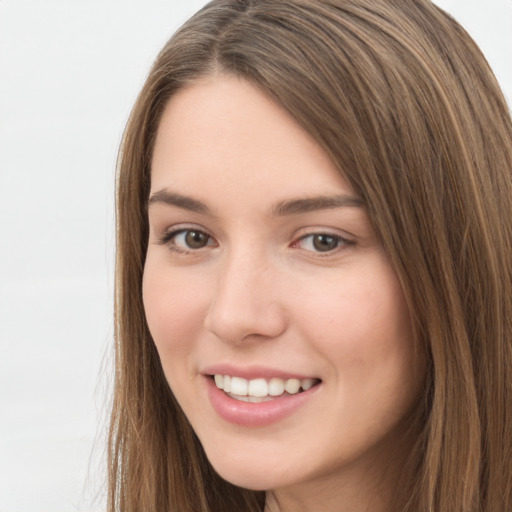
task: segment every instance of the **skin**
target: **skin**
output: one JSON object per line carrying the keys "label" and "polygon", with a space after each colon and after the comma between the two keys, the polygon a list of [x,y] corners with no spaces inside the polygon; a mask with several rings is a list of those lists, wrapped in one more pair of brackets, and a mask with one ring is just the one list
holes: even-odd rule
{"label": "skin", "polygon": [[[150,237],[143,283],[144,304],[148,323],[170,386],[198,436],[212,465],[223,478],[239,486],[267,491],[268,511],[386,511],[398,469],[407,450],[402,437],[406,418],[416,402],[424,373],[424,363],[416,344],[401,287],[373,229],[364,207],[328,156],[285,110],[244,80],[222,75],[209,76],[179,91],[167,104],[158,130],[152,163],[149,215]],[[258,366],[322,379],[312,396],[292,414],[268,426],[251,427],[233,424],[218,416],[206,394],[204,368],[218,363],[243,368]],[[329,196],[354,198],[346,206],[314,208],[308,211],[276,213],[276,206],[291,200]],[[171,205],[161,199],[166,192],[195,200]],[[200,243],[190,248],[190,231],[171,234],[184,229],[202,232]],[[329,244],[318,244],[320,234],[330,235]],[[209,211],[196,211],[199,201]]]}

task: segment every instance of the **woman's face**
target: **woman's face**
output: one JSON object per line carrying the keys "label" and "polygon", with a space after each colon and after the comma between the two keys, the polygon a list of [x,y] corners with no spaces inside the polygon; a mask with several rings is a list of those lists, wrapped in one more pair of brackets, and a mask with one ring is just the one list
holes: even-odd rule
{"label": "woman's face", "polygon": [[168,382],[219,475],[236,485],[256,489],[276,489],[376,472],[400,444],[401,424],[416,400],[423,375],[423,364],[413,337],[409,315],[398,279],[374,232],[363,204],[319,145],[284,110],[248,82],[221,74],[182,89],[168,102],[159,127],[153,156],[149,208],[150,237],[144,274],[143,291],[146,316]]}

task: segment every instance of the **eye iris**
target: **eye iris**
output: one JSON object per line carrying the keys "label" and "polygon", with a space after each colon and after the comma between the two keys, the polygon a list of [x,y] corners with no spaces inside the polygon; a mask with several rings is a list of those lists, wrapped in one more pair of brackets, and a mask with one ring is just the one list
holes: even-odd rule
{"label": "eye iris", "polygon": [[322,234],[318,234],[313,237],[313,245],[316,250],[321,252],[325,252],[336,249],[338,246],[338,238],[333,236]]}
{"label": "eye iris", "polygon": [[188,247],[192,249],[198,249],[202,248],[206,246],[208,242],[208,235],[199,231],[187,231],[185,237],[185,241]]}

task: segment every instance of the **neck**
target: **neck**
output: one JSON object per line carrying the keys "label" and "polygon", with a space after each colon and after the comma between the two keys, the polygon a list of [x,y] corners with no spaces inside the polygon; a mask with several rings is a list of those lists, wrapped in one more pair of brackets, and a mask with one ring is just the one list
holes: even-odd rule
{"label": "neck", "polygon": [[[407,468],[411,461],[408,457],[410,448],[410,443],[405,443],[401,446],[397,443],[393,451],[377,449],[366,457],[345,465],[337,471],[331,471],[324,475],[320,475],[305,482],[298,483],[282,488],[274,489],[267,492],[265,512],[390,512],[395,494],[401,476],[411,473]],[[405,441],[405,434],[401,439]]]}
{"label": "neck", "polygon": [[382,486],[374,485],[363,486],[360,481],[356,482],[327,482],[318,481],[283,489],[276,489],[267,493],[266,500],[265,512],[366,512],[370,510],[374,512],[389,512],[389,505],[392,497]]}

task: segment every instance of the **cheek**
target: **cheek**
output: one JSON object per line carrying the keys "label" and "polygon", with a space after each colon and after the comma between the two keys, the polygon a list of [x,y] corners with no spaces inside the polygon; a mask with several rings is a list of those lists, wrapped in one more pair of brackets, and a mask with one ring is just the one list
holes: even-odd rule
{"label": "cheek", "polygon": [[303,294],[302,303],[298,309],[302,318],[308,319],[308,323],[318,329],[317,338],[327,344],[339,345],[338,339],[357,341],[358,346],[365,345],[368,350],[373,339],[378,338],[384,340],[392,340],[398,337],[409,337],[411,332],[409,315],[401,289],[396,280],[385,274],[380,273],[371,275],[364,279],[358,276],[350,276],[342,278],[339,282],[331,281],[328,286],[322,286],[317,289],[311,289],[307,295]]}
{"label": "cheek", "polygon": [[[409,314],[401,288],[396,279],[385,274],[378,274],[370,280],[344,281],[344,290],[332,293],[331,300],[323,301],[324,307],[310,312],[310,319],[316,317],[317,332],[309,331],[309,338],[315,340],[316,349],[330,364],[327,380],[334,397],[332,402],[340,405],[331,410],[332,424],[335,431],[339,425],[347,425],[346,418],[352,418],[343,435],[355,446],[363,446],[370,439],[377,441],[385,432],[390,431],[406,416],[418,399],[425,372],[425,364],[414,337]],[[338,304],[334,309],[332,303]]]}
{"label": "cheek", "polygon": [[143,302],[148,326],[162,361],[165,370],[172,361],[177,361],[191,351],[198,333],[202,327],[207,304],[205,296],[205,287],[199,285],[192,279],[188,279],[180,273],[155,264],[149,258],[145,267],[143,279]]}
{"label": "cheek", "polygon": [[387,265],[374,265],[370,271],[350,274],[310,293],[300,307],[303,329],[308,331],[308,338],[314,340],[317,350],[333,362],[333,369],[344,379],[358,385],[360,390],[368,389],[370,381],[385,381],[394,386],[400,378],[410,378],[411,366],[415,366],[418,356],[409,314],[401,288],[395,275]]}
{"label": "cheek", "polygon": [[147,323],[158,353],[167,382],[174,396],[188,417],[193,417],[197,414],[201,414],[200,404],[197,400],[197,360],[204,322],[204,315],[209,303],[207,296],[208,287],[193,277],[174,268],[170,269],[165,265],[157,265],[149,258],[144,269],[143,284],[143,300]]}

